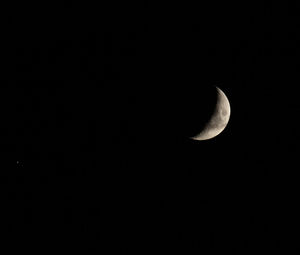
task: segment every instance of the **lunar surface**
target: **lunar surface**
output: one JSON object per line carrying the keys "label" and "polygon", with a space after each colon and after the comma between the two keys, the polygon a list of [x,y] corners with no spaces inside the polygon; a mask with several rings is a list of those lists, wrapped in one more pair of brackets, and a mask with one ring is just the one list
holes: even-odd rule
{"label": "lunar surface", "polygon": [[192,138],[192,139],[197,140],[207,140],[212,138],[218,135],[224,130],[228,123],[230,116],[230,105],[228,100],[225,94],[217,87],[216,86],[217,92],[217,101],[215,109],[211,117],[207,123],[205,125],[202,131],[197,135],[193,137]]}

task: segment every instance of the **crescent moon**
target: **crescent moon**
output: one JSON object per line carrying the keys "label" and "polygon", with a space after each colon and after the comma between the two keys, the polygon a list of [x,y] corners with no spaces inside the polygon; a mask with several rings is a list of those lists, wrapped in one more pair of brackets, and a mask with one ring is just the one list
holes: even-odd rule
{"label": "crescent moon", "polygon": [[218,135],[224,130],[227,125],[229,121],[230,115],[230,110],[231,112],[230,105],[228,99],[221,89],[220,89],[216,86],[217,92],[217,102],[213,113],[211,117],[207,123],[205,125],[202,131],[197,135],[191,138],[195,140],[207,140],[217,136]]}

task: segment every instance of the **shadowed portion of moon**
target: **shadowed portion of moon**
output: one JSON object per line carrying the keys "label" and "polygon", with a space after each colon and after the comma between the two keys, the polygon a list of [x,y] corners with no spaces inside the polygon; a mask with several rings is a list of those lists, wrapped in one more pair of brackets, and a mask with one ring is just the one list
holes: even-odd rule
{"label": "shadowed portion of moon", "polygon": [[226,96],[220,89],[216,87],[217,102],[216,103],[213,113],[210,118],[208,122],[205,125],[201,132],[191,138],[195,140],[207,140],[212,138],[218,135],[224,130],[228,123],[230,116],[230,105],[228,100]]}
{"label": "shadowed portion of moon", "polygon": [[183,91],[177,95],[179,100],[173,103],[172,106],[173,117],[172,132],[176,132],[175,136],[176,135],[182,137],[182,139],[188,139],[195,136],[199,134],[199,130],[202,130],[209,121],[214,112],[217,101],[217,95],[214,87],[206,86],[202,86],[196,90],[192,89]]}

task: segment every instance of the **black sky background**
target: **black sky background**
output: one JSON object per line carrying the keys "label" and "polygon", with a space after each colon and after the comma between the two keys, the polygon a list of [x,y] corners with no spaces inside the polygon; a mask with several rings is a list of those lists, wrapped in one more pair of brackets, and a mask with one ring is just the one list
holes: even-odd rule
{"label": "black sky background", "polygon": [[[262,1],[258,4],[172,4],[156,4],[143,2],[103,4],[99,6],[64,1],[57,4],[27,4],[8,14],[3,25],[2,69],[1,74],[3,105],[1,112],[4,117],[2,137],[3,145],[15,152],[16,169],[3,169],[2,174],[5,218],[10,240],[21,240],[11,247],[37,251],[56,249],[62,245],[64,251],[82,251],[89,254],[98,253],[108,244],[111,250],[106,254],[200,254],[253,254],[296,253],[297,230],[299,226],[297,203],[299,199],[298,172],[299,135],[297,131],[300,105],[298,100],[299,6],[270,4]],[[220,87],[228,97],[231,105],[231,117],[228,125],[222,134],[208,141],[197,142],[187,138],[200,130],[214,104],[214,86]],[[17,107],[17,115],[10,112],[12,101]]]}

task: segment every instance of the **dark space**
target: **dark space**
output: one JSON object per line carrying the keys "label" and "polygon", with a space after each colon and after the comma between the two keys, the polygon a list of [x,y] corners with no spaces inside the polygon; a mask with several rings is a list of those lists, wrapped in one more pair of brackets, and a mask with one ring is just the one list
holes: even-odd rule
{"label": "dark space", "polygon": [[[57,3],[24,3],[17,6],[9,6],[1,24],[2,142],[4,157],[17,166],[1,168],[3,230],[11,251],[42,253],[46,251],[78,252],[90,254],[298,254],[299,226],[299,159],[299,123],[300,104],[298,98],[299,72],[299,5],[267,3],[223,3],[199,4],[184,2],[157,5],[149,1],[113,2],[97,5],[76,2],[61,1]],[[231,116],[228,125],[218,137],[204,141],[195,141],[189,138],[198,133],[209,118],[215,104],[215,85],[223,90],[231,104]]]}

